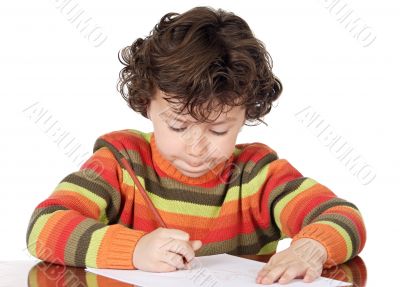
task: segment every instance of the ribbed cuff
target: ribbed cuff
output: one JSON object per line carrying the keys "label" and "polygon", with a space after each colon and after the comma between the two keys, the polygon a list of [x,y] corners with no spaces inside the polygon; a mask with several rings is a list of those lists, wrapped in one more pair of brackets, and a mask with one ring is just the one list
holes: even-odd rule
{"label": "ribbed cuff", "polygon": [[323,266],[325,268],[329,268],[336,265],[343,263],[346,256],[346,246],[343,246],[342,239],[339,234],[330,232],[325,232],[328,230],[322,230],[321,225],[317,223],[306,226],[296,235],[292,238],[292,243],[302,238],[309,238],[317,241],[322,244],[325,248],[327,252],[327,258]]}
{"label": "ribbed cuff", "polygon": [[115,225],[111,227],[113,227],[114,231],[109,235],[111,236],[106,247],[106,248],[102,262],[98,262],[99,268],[126,269],[136,269],[133,263],[133,253],[135,248],[138,241],[146,232],[140,230],[136,230],[130,229],[121,225]]}

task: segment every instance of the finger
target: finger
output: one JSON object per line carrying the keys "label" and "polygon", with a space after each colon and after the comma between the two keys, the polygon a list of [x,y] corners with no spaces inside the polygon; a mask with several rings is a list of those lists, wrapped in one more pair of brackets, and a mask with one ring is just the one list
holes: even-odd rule
{"label": "finger", "polygon": [[189,241],[189,245],[190,244],[192,249],[193,249],[193,254],[189,255],[191,256],[186,256],[185,269],[191,269],[193,266],[192,262],[195,258],[195,254],[194,251],[195,251],[201,248],[202,244],[203,243],[199,240],[192,240],[194,241]]}
{"label": "finger", "polygon": [[203,243],[199,240],[192,240],[194,241],[190,241],[188,242],[192,245],[191,246],[193,249],[195,251],[201,248],[202,244]]}
{"label": "finger", "polygon": [[264,276],[260,276],[258,279],[257,283],[266,284],[271,284],[275,282],[285,271],[287,267],[288,266],[283,265],[279,265],[271,268]]}
{"label": "finger", "polygon": [[176,271],[176,267],[173,266],[167,263],[161,261],[157,263],[157,270],[155,271],[151,271],[154,272],[171,272]]}
{"label": "finger", "polygon": [[195,256],[195,254],[191,244],[190,243],[186,241],[178,240],[175,239],[170,241],[165,245],[164,244],[164,249],[168,251],[173,252],[180,255],[184,257],[184,260],[186,260],[186,262],[190,262]]}
{"label": "finger", "polygon": [[258,273],[257,277],[265,276],[271,269],[272,266],[273,268],[273,264],[270,262],[272,261],[268,261],[262,268]]}
{"label": "finger", "polygon": [[178,269],[183,269],[185,266],[182,256],[173,252],[171,252],[167,251],[161,259],[161,261],[166,263]]}
{"label": "finger", "polygon": [[316,270],[312,268],[308,268],[304,277],[303,281],[308,283],[313,281],[320,277],[322,272]]}
{"label": "finger", "polygon": [[187,241],[189,240],[189,234],[181,230],[175,229],[162,228],[161,231],[162,236],[165,237],[170,238]]}
{"label": "finger", "polygon": [[304,266],[298,265],[293,265],[289,267],[285,270],[285,271],[281,276],[278,282],[281,284],[285,284],[290,282],[292,280],[299,276],[303,276],[306,271],[306,269]]}

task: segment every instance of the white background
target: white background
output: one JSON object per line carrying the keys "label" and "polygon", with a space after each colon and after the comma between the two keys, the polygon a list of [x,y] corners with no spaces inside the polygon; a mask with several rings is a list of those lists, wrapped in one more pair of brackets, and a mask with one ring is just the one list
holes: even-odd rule
{"label": "white background", "polygon": [[[288,159],[303,175],[311,177],[332,189],[337,195],[356,204],[364,216],[368,234],[367,244],[361,255],[368,268],[368,286],[382,286],[395,276],[394,264],[398,261],[399,215],[399,184],[395,185],[399,170],[399,127],[399,71],[398,10],[393,1],[339,1],[337,5],[348,11],[353,10],[351,17],[359,19],[360,26],[369,26],[359,37],[377,37],[369,46],[341,23],[337,8],[329,10],[331,1],[316,0],[308,1],[185,1],[74,1],[67,7],[84,11],[83,17],[92,18],[88,30],[81,33],[71,21],[66,9],[58,8],[61,1],[17,1],[1,4],[0,13],[1,42],[0,47],[0,106],[1,144],[0,153],[1,205],[0,260],[26,259],[25,246],[25,230],[34,207],[48,196],[59,181],[80,166],[63,148],[55,144],[51,132],[45,132],[51,122],[70,135],[80,147],[80,152],[91,152],[95,139],[101,134],[119,129],[132,128],[151,131],[151,122],[130,110],[115,88],[121,65],[116,57],[119,49],[131,44],[137,37],[145,37],[166,12],[183,12],[195,6],[207,5],[231,11],[245,19],[257,37],[264,42],[274,61],[274,72],[282,81],[284,89],[279,102],[264,119],[270,126],[245,127],[240,134],[238,142],[264,142],[277,151],[280,157]],[[295,114],[308,107],[316,112],[327,126],[348,143],[377,176],[367,185],[355,175],[332,153],[314,127],[307,127]],[[33,105],[47,111],[48,123],[37,122],[30,112]],[[104,42],[96,48],[95,36],[103,37]],[[94,30],[91,38],[85,37],[90,30]]]}

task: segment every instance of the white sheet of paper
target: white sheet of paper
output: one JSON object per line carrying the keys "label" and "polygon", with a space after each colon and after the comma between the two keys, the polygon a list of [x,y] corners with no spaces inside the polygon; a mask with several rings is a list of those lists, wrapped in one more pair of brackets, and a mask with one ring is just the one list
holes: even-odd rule
{"label": "white sheet of paper", "polygon": [[[139,270],[128,270],[106,269],[86,268],[86,271],[128,283],[146,287],[158,286],[160,287],[191,286],[196,287],[207,287],[228,286],[232,287],[239,286],[243,287],[248,286],[263,286],[255,282],[258,271],[263,267],[265,263],[225,254],[196,257],[191,263],[193,269],[161,273],[146,272]],[[291,283],[283,285],[290,287],[299,287],[303,286],[312,287],[320,287],[351,286],[351,283],[321,277],[310,283],[305,283],[300,279],[295,279]],[[268,286],[284,286],[276,283]]]}

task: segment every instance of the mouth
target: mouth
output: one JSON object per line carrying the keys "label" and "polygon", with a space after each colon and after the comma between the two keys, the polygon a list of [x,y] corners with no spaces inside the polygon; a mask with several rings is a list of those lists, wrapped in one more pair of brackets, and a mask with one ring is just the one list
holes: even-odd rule
{"label": "mouth", "polygon": [[188,163],[188,166],[195,168],[203,165],[203,163],[191,164],[193,163]]}
{"label": "mouth", "polygon": [[205,171],[205,167],[204,169],[205,164],[204,163],[196,164],[192,164],[186,163],[187,167],[190,167],[188,168],[184,168],[183,170],[187,172],[194,173],[204,172]]}

